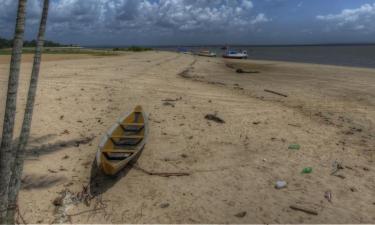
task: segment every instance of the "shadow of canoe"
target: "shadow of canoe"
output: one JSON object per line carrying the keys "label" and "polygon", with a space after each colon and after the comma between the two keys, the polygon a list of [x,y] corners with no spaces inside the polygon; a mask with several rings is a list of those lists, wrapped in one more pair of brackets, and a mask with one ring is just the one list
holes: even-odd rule
{"label": "shadow of canoe", "polygon": [[91,196],[94,197],[98,196],[104,193],[110,189],[112,187],[121,179],[122,179],[127,176],[127,175],[137,161],[141,154],[143,150],[144,149],[142,149],[137,156],[122,169],[119,173],[114,176],[109,176],[103,173],[97,166],[96,160],[94,159],[91,167],[89,188]]}

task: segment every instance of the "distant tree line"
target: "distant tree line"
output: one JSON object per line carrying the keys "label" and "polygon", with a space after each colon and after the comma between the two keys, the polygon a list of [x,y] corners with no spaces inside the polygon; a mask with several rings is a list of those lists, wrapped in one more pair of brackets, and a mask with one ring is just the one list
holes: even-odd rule
{"label": "distant tree line", "polygon": [[131,51],[136,52],[149,51],[153,50],[152,48],[137,46],[131,46],[127,48],[113,48],[113,51]]}
{"label": "distant tree line", "polygon": [[[7,39],[0,37],[0,49],[3,48],[12,48],[13,46],[13,40],[11,39]],[[44,42],[44,46],[47,47],[61,47],[72,46],[70,45],[62,45],[62,44],[51,41],[45,40]],[[36,47],[37,43],[37,41],[35,40],[27,41],[26,39],[23,43],[23,46],[26,47]]]}

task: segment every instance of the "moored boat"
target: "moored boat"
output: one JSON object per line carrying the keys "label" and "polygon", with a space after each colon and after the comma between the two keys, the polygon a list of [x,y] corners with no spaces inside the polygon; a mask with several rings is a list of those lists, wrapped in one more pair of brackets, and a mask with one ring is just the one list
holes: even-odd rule
{"label": "moored boat", "polygon": [[248,55],[246,50],[240,51],[239,51],[230,50],[226,51],[223,55],[224,58],[239,59],[245,59],[249,56]]}
{"label": "moored boat", "polygon": [[118,120],[109,130],[105,135],[99,145],[96,157],[97,166],[107,175],[115,175],[128,164],[128,163],[139,155],[145,145],[148,132],[148,124],[146,115],[141,106],[137,106],[132,112],[126,114],[118,119]]}
{"label": "moored boat", "polygon": [[202,50],[204,51],[200,51],[196,54],[200,56],[211,57],[215,57],[217,56],[215,52],[212,52],[208,50]]}
{"label": "moored boat", "polygon": [[192,54],[192,52],[187,48],[183,47],[179,47],[177,50],[177,52],[185,54]]}

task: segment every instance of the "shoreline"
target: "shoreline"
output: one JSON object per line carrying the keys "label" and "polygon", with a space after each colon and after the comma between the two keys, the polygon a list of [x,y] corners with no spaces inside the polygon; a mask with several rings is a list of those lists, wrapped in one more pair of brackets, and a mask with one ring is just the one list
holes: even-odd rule
{"label": "shoreline", "polygon": [[[100,58],[101,57],[117,57],[126,54],[133,54],[137,52],[115,51],[108,51],[113,53],[113,55],[106,53],[109,55],[101,55],[99,50],[95,56],[95,52],[91,53],[50,53],[46,52],[42,55],[48,55],[53,57],[47,59],[47,61],[69,60],[70,56],[72,60],[89,58],[96,57]],[[323,66],[346,67],[349,68],[364,69],[375,70],[375,65],[371,66],[348,65],[344,64],[310,62],[304,61],[292,60],[284,59],[286,60],[279,59],[257,58],[253,58],[249,57],[248,59],[243,59],[240,61],[251,61],[282,63],[290,63]],[[10,60],[10,55],[0,55],[0,64],[9,64]],[[32,60],[34,53],[24,53],[23,56],[26,56],[26,62],[28,63],[32,62]],[[155,49],[154,52],[162,52],[178,54],[183,54],[171,50]],[[218,55],[215,59],[221,59],[226,60]],[[198,57],[204,57],[193,54],[192,54]],[[282,47],[288,47],[287,45]],[[139,52],[140,54],[143,52]],[[300,45],[303,46],[305,45]],[[311,45],[306,45],[309,46]],[[227,59],[228,60],[232,59]]]}

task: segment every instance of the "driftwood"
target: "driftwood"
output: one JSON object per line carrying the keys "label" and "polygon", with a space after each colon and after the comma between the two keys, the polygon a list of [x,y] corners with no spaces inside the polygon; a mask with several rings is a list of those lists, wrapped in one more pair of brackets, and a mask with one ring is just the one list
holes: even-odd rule
{"label": "driftwood", "polygon": [[213,121],[219,123],[225,123],[225,121],[217,116],[216,114],[207,114],[205,117],[205,119]]}
{"label": "driftwood", "polygon": [[247,71],[240,68],[236,70],[236,73],[259,73],[259,71]]}
{"label": "driftwood", "polygon": [[165,106],[170,106],[174,108],[175,106],[176,105],[168,101],[167,101],[162,104]]}
{"label": "driftwood", "polygon": [[182,100],[182,97],[181,97],[174,99],[168,98],[161,100],[164,102],[173,102],[177,101]]}
{"label": "driftwood", "polygon": [[289,97],[287,95],[277,92],[270,90],[266,89],[263,91],[267,92],[281,96],[285,97]]}
{"label": "driftwood", "polygon": [[154,172],[148,171],[142,168],[137,165],[133,165],[134,168],[145,173],[146,174],[154,176],[168,177],[175,176],[189,176],[190,174],[191,173],[181,172]]}
{"label": "driftwood", "polygon": [[299,206],[291,205],[290,208],[297,211],[301,211],[308,214],[314,215],[318,215],[318,212],[317,212],[313,210],[304,208]]}
{"label": "driftwood", "polygon": [[103,210],[108,207],[104,206],[102,207],[89,210],[85,210],[74,214],[67,214],[68,217],[76,216],[87,213],[91,212],[100,211],[98,210]]}

